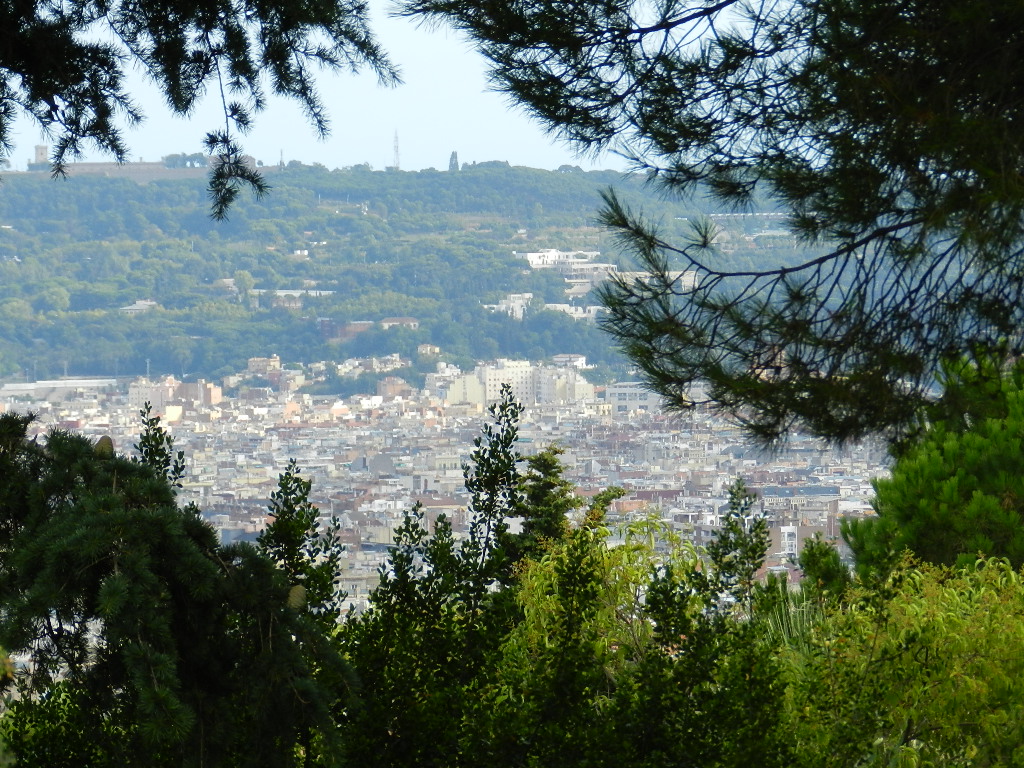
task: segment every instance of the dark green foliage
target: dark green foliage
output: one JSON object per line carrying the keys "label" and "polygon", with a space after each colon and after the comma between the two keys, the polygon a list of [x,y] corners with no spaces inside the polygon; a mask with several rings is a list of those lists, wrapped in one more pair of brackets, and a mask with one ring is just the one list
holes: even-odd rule
{"label": "dark green foliage", "polygon": [[849,568],[843,563],[835,546],[817,534],[814,538],[805,541],[798,561],[804,576],[804,583],[813,595],[821,595],[836,598],[841,597],[847,588],[852,585],[853,579]]}
{"label": "dark green foliage", "polygon": [[0,644],[31,662],[16,682],[20,702],[2,721],[11,748],[21,765],[253,765],[290,765],[296,758],[297,736],[317,726],[330,738],[330,708],[337,695],[328,692],[310,669],[298,640],[302,629],[288,603],[290,585],[273,563],[248,546],[219,547],[214,531],[192,508],[178,509],[167,468],[174,466],[173,446],[155,419],[148,419],[141,443],[146,461],[98,455],[92,442],[80,436],[52,430],[44,441],[26,440],[30,418],[0,415],[0,469],[4,474],[0,513]]}
{"label": "dark green foliage", "polygon": [[[319,511],[309,500],[311,481],[302,478],[294,458],[279,477],[277,490],[271,494],[269,513],[273,520],[259,536],[259,549],[273,561],[286,576],[291,585],[301,587],[301,605],[297,609],[321,618],[329,630],[339,620],[345,597],[339,585],[339,575],[342,551],[338,538],[340,524],[336,518],[332,519],[325,530],[320,531]],[[294,600],[299,603],[299,592]]]}
{"label": "dark green foliage", "polygon": [[465,687],[476,672],[480,654],[487,650],[479,645],[481,616],[466,612],[462,594],[466,587],[464,574],[470,567],[461,560],[446,520],[439,520],[433,536],[429,538],[418,509],[414,509],[396,533],[396,542],[372,599],[372,606],[366,614],[347,620],[340,641],[361,683],[355,699],[344,715],[344,743],[353,765],[399,766],[451,766],[456,760],[462,717],[467,705]]}
{"label": "dark green foliage", "polygon": [[418,506],[406,515],[372,597],[369,611],[346,622],[341,643],[360,680],[361,694],[346,714],[346,746],[354,764],[450,766],[459,761],[461,731],[473,705],[468,693],[508,627],[507,601],[496,600],[492,588],[508,581],[509,562],[500,544],[518,499],[518,419],[522,409],[505,386],[502,400],[490,408],[495,424],[486,424],[463,473],[471,496],[469,533],[456,545],[448,522],[442,515],[431,536],[426,529]]}
{"label": "dark green foliage", "polygon": [[[777,665],[755,622],[738,616],[725,598],[724,585],[741,583],[759,558],[764,554],[763,531],[738,528],[725,535],[721,549],[699,569],[692,552],[679,551],[665,531],[639,525],[617,548],[609,549],[600,528],[576,528],[523,569],[518,586],[522,617],[503,642],[500,660],[484,688],[483,705],[467,730],[467,764],[526,766],[700,766],[785,765],[787,758],[778,699],[783,689]],[[749,602],[737,585],[740,603]]]}
{"label": "dark green foliage", "polygon": [[1024,427],[1024,392],[1021,388],[1022,366],[1018,362],[1004,371],[992,360],[947,365],[944,397],[931,409],[937,420],[925,426],[917,439],[902,446],[890,477],[875,481],[877,517],[843,523],[843,533],[856,558],[858,572],[863,576],[886,574],[906,548],[926,563],[968,566],[979,555],[1006,557],[1016,568],[1024,564],[1024,486],[1019,469],[1021,458],[1020,434]]}
{"label": "dark green foliage", "polygon": [[474,449],[470,455],[470,463],[463,467],[465,486],[471,497],[470,506],[472,516],[467,537],[460,547],[461,558],[470,571],[467,585],[471,591],[465,596],[474,612],[479,606],[493,582],[506,582],[512,564],[501,545],[508,529],[508,518],[516,514],[521,496],[518,465],[521,457],[517,450],[518,422],[524,407],[512,396],[510,385],[502,384],[502,399],[488,409],[495,423],[484,425],[481,436],[474,439]]}
{"label": "dark green foliage", "polygon": [[462,765],[483,767],[489,765],[526,766],[533,765],[596,766],[605,764],[606,750],[613,742],[613,712],[594,707],[598,700],[606,701],[613,687],[604,667],[610,658],[597,616],[600,610],[604,562],[601,539],[591,530],[579,529],[548,545],[546,554],[520,568],[520,577],[525,581],[542,578],[543,596],[524,586],[520,602],[522,616],[503,643],[490,668],[480,671],[481,700],[468,716],[464,730]]}
{"label": "dark green foliage", "polygon": [[602,293],[611,314],[607,326],[657,391],[678,409],[692,406],[691,384],[707,384],[709,397],[763,441],[777,440],[796,424],[837,442],[880,431],[896,439],[912,427],[944,358],[1017,346],[1024,313],[1024,184],[1021,180],[1024,62],[1018,31],[1024,23],[1024,8],[1015,0],[948,0],[745,3],[735,0],[703,4],[606,0],[481,3],[465,0],[406,0],[405,13],[453,25],[473,38],[492,66],[492,82],[556,133],[584,150],[612,149],[626,155],[669,195],[702,190],[740,211],[765,198],[785,213],[796,238],[820,248],[794,264],[780,262],[733,270],[721,263],[712,226],[698,226],[690,245],[609,194],[603,216],[651,279],[617,283]]}
{"label": "dark green foliage", "polygon": [[[357,765],[494,766],[597,768],[601,766],[783,766],[787,755],[781,731],[780,682],[772,651],[760,638],[758,624],[740,616],[731,605],[748,604],[754,574],[763,558],[766,538],[762,522],[743,528],[748,499],[737,487],[730,525],[702,568],[692,552],[669,534],[663,540],[653,524],[630,531],[621,547],[607,547],[602,511],[623,492],[615,488],[597,496],[582,526],[570,527],[565,514],[581,506],[563,476],[556,448],[528,458],[528,473],[517,473],[516,424],[520,409],[507,394],[492,410],[495,422],[478,441],[465,477],[473,498],[468,537],[456,544],[449,523],[441,517],[431,537],[418,507],[405,518],[366,613],[346,621],[341,640],[361,682],[360,696],[346,712],[344,734],[351,760]],[[514,514],[524,517],[524,533],[515,536],[505,531],[504,518]]]}
{"label": "dark green foliage", "polygon": [[[56,186],[40,174],[13,174],[4,178],[0,220],[15,223],[14,229],[0,229],[0,280],[9,290],[0,301],[0,375],[20,373],[41,378],[71,376],[143,375],[149,359],[151,372],[215,378],[244,368],[246,359],[275,350],[288,363],[398,354],[415,361],[418,344],[435,343],[447,360],[464,365],[494,357],[541,358],[564,352],[584,354],[590,362],[623,364],[598,327],[552,311],[530,312],[522,322],[482,307],[512,292],[532,292],[539,302],[564,302],[564,281],[550,270],[529,271],[513,251],[550,247],[604,249],[599,230],[590,226],[600,187],[619,176],[613,173],[560,174],[521,167],[462,173],[372,173],[299,167],[273,172],[274,194],[259,206],[240,198],[226,224],[208,222],[202,190],[186,178],[141,185],[125,179],[76,176]],[[417,317],[420,329],[375,329],[342,342],[331,339],[347,322],[402,315]],[[255,291],[302,288],[310,280],[329,295],[302,297],[302,309],[274,306],[273,298]],[[347,379],[327,394],[374,393],[374,382]],[[151,298],[162,307],[134,317],[117,311],[141,298]],[[674,211],[634,180],[627,180],[628,194]],[[362,213],[356,200],[389,208],[387,221]],[[527,217],[533,201],[542,201],[546,214],[536,231]],[[434,371],[434,363],[418,362],[412,377]],[[238,294],[216,282],[235,278]],[[297,248],[310,250],[309,259],[288,256]],[[531,226],[529,240],[516,235],[517,228]]]}
{"label": "dark green foliage", "polygon": [[184,451],[173,452],[173,440],[160,424],[160,417],[152,414],[151,405],[148,401],[140,412],[143,428],[139,442],[134,445],[141,462],[165,478],[172,487],[181,487],[181,480],[184,474]]}
{"label": "dark green foliage", "polygon": [[514,513],[522,518],[522,533],[512,535],[506,534],[503,543],[506,555],[513,566],[524,558],[538,559],[550,545],[565,538],[569,530],[568,515],[583,506],[583,500],[575,494],[574,485],[562,476],[564,468],[558,457],[565,451],[553,446],[526,458],[527,471],[520,480],[520,497]]}
{"label": "dark green foliage", "polygon": [[730,507],[714,539],[705,547],[712,567],[708,571],[706,592],[738,602],[749,612],[759,569],[763,565],[769,541],[767,522],[763,516],[752,514],[751,510],[756,497],[748,491],[742,481],[738,481],[729,489]]}
{"label": "dark green foliage", "polygon": [[[200,2],[104,2],[76,0],[59,5],[27,0],[0,7],[0,156],[10,153],[12,121],[24,113],[57,141],[50,157],[54,174],[62,174],[66,160],[78,157],[89,143],[123,161],[129,152],[117,122],[138,123],[143,116],[123,86],[127,68],[138,66],[157,84],[174,114],[188,115],[208,91],[219,93],[224,115],[223,126],[208,133],[205,147],[214,160],[209,189],[215,218],[222,218],[244,184],[260,195],[267,189],[262,177],[246,163],[235,137],[248,131],[256,114],[265,108],[268,91],[297,101],[318,133],[327,133],[328,116],[315,87],[315,71],[369,67],[386,83],[396,82],[397,76],[369,30],[366,4],[344,0],[290,0],[286,3],[247,3],[213,7]],[[111,34],[96,35],[98,25]]]}
{"label": "dark green foliage", "polygon": [[293,641],[299,649],[310,676],[303,698],[310,697],[315,707],[321,708],[320,719],[311,722],[297,737],[298,753],[304,766],[330,765],[337,761],[343,745],[339,741],[333,724],[347,702],[355,685],[349,664],[343,657],[336,640],[345,594],[339,586],[342,549],[338,536],[340,525],[335,517],[322,531],[318,520],[320,511],[308,500],[312,482],[301,477],[296,461],[292,459],[278,481],[278,489],[271,494],[269,513],[273,519],[259,537],[257,550],[285,576],[289,587],[287,605],[294,618],[292,625]]}

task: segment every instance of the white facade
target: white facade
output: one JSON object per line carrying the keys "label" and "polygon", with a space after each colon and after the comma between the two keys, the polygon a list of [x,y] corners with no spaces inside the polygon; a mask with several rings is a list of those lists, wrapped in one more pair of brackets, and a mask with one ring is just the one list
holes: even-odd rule
{"label": "white facade", "polygon": [[448,384],[445,397],[450,404],[471,404],[485,406],[500,400],[502,384],[509,384],[515,398],[524,405],[547,404],[568,404],[594,398],[594,388],[577,369],[551,366],[539,366],[527,361],[500,359],[493,363],[477,366],[474,371],[454,378]]}
{"label": "white facade", "polygon": [[534,366],[530,361],[499,359],[492,364],[476,367],[476,373],[484,385],[486,402],[489,403],[499,401],[501,394],[501,388],[503,384],[509,384],[515,398],[525,405],[534,404],[537,400],[537,385]]}
{"label": "white facade", "polygon": [[133,410],[141,410],[148,401],[151,405],[155,414],[162,415],[166,405],[174,399],[178,383],[174,376],[168,376],[163,379],[155,382],[145,378],[139,379],[130,383],[128,390],[128,405]]}
{"label": "white facade", "polygon": [[626,414],[641,411],[656,412],[661,410],[663,406],[661,397],[644,386],[639,382],[619,382],[606,387],[605,397],[611,408],[613,414]]}

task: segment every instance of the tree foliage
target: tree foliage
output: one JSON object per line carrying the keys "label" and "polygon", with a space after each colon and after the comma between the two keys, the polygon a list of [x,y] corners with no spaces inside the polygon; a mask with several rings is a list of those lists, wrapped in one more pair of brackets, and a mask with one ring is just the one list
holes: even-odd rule
{"label": "tree foliage", "polygon": [[122,161],[129,154],[120,123],[138,124],[144,117],[124,86],[127,68],[138,66],[157,84],[173,113],[188,116],[202,97],[212,90],[223,104],[224,124],[206,134],[206,150],[215,158],[209,184],[214,216],[221,219],[243,183],[262,193],[266,188],[261,176],[245,163],[236,136],[249,130],[255,115],[266,107],[267,92],[297,100],[319,134],[328,132],[328,115],[315,86],[316,71],[370,68],[385,82],[395,82],[395,72],[369,30],[366,3],[349,0],[299,0],[286,2],[222,4],[198,2],[104,2],[81,0],[59,3],[29,0],[4,5],[0,12],[0,156],[10,153],[12,121],[22,113],[56,139],[51,159],[54,174],[61,174],[66,160],[77,158],[88,143]]}
{"label": "tree foliage", "polygon": [[886,574],[906,548],[926,563],[967,566],[980,555],[1004,557],[1017,569],[1024,564],[1024,490],[1019,469],[1022,454],[1020,436],[1024,426],[1024,389],[1020,388],[1024,367],[1019,363],[1004,371],[991,361],[963,362],[949,368],[945,381],[945,406],[938,412],[952,415],[928,424],[917,440],[907,445],[896,460],[890,477],[876,480],[874,505],[877,516],[844,523],[843,534],[854,553],[860,572]]}
{"label": "tree foliage", "polygon": [[[753,576],[767,542],[760,524],[744,527],[745,495],[738,489],[728,532],[702,563],[697,551],[655,520],[642,521],[617,532],[603,526],[603,511],[622,491],[600,493],[581,520],[572,525],[565,515],[580,506],[564,480],[557,450],[547,449],[527,459],[528,473],[519,475],[515,450],[519,409],[506,391],[477,445],[465,476],[473,499],[467,536],[459,543],[443,516],[430,534],[418,508],[405,517],[366,613],[346,621],[342,640],[362,687],[345,718],[345,738],[353,764],[467,766],[711,766],[784,765],[786,750],[780,737],[779,668],[747,613]],[[523,533],[509,533],[504,518],[524,517]],[[618,546],[608,546],[611,536],[622,537]]]}
{"label": "tree foliage", "polygon": [[[483,705],[467,730],[468,764],[600,766],[740,766],[752,760],[767,766],[787,764],[776,698],[782,691],[772,649],[760,639],[756,625],[722,601],[724,584],[733,584],[749,564],[744,553],[764,548],[758,534],[742,535],[708,559],[656,520],[645,520],[614,532],[602,527],[576,527],[523,570],[516,590],[523,617],[503,641],[495,669],[482,692]],[[610,534],[622,537],[619,546],[607,546]]]}
{"label": "tree foliage", "polygon": [[338,536],[341,523],[334,517],[322,529],[319,510],[310,502],[311,481],[301,477],[297,461],[291,460],[278,480],[278,489],[271,494],[269,513],[272,519],[258,538],[258,551],[274,564],[288,583],[287,606],[292,618],[293,641],[299,650],[310,677],[311,685],[303,697],[313,697],[313,704],[321,710],[321,719],[309,722],[296,737],[298,751],[303,766],[329,765],[338,758],[331,755],[342,747],[332,726],[345,704],[349,702],[354,685],[350,664],[344,659],[336,639],[346,594],[340,587],[342,548]]}
{"label": "tree foliage", "polygon": [[806,650],[790,656],[787,702],[789,729],[794,748],[792,765],[819,768],[858,766],[998,766],[1018,764],[1022,757],[1022,701],[1019,645],[1024,634],[1021,574],[1003,560],[994,557],[957,571],[903,559],[880,591],[858,589],[846,605],[828,604],[824,619],[806,635]]}
{"label": "tree foliage", "polygon": [[[323,528],[295,462],[281,474],[259,546],[221,546],[193,508],[178,509],[168,469],[176,462],[173,441],[144,409],[143,458],[129,459],[77,435],[52,430],[42,440],[27,439],[32,417],[0,414],[0,644],[19,661],[0,718],[0,736],[9,755],[25,766],[381,766],[637,768],[689,768],[1018,765],[1022,759],[1022,575],[1006,559],[984,558],[956,570],[903,558],[885,576],[850,585],[827,543],[812,544],[802,566],[820,578],[801,594],[759,579],[768,533],[741,482],[734,485],[718,537],[702,550],[655,517],[609,528],[603,512],[622,491],[609,488],[582,510],[564,476],[558,449],[546,449],[524,461],[517,452],[519,407],[506,388],[464,471],[472,499],[466,533],[458,536],[443,515],[430,532],[421,507],[406,514],[365,612],[339,620],[339,551],[332,524]],[[1017,388],[1008,385],[1003,395],[972,407],[968,434],[1004,408],[1015,413]],[[531,524],[515,535],[504,524],[514,516]]]}
{"label": "tree foliage", "polygon": [[669,193],[706,189],[725,204],[743,207],[760,194],[781,208],[798,236],[822,249],[799,263],[733,271],[720,265],[713,228],[701,227],[691,243],[667,239],[658,227],[609,194],[603,215],[649,277],[615,282],[603,295],[611,314],[607,326],[656,389],[676,408],[692,405],[691,384],[706,384],[709,397],[761,439],[774,441],[796,423],[840,442],[878,431],[897,437],[912,422],[942,361],[969,352],[1015,349],[1024,309],[1022,143],[1020,28],[1024,11],[1014,0],[897,3],[851,0],[772,3],[605,0],[570,4],[541,0],[482,4],[463,0],[406,0],[404,12],[451,24],[469,34],[492,65],[491,82],[580,149],[621,151]]}
{"label": "tree foliage", "polygon": [[449,520],[440,516],[432,533],[428,531],[418,506],[406,514],[372,597],[369,611],[346,622],[342,642],[360,680],[360,695],[347,713],[347,750],[356,764],[450,766],[459,752],[459,739],[470,702],[466,696],[506,630],[509,619],[505,601],[496,600],[494,588],[509,581],[510,564],[501,545],[519,497],[518,419],[523,409],[505,385],[502,399],[490,408],[493,423],[485,425],[463,473],[470,496],[468,535],[456,543]]}
{"label": "tree foliage", "polygon": [[0,643],[25,663],[13,682],[19,695],[3,719],[4,736],[20,765],[222,765],[291,764],[297,757],[298,736],[316,727],[331,741],[330,696],[299,645],[303,629],[289,603],[289,584],[275,564],[248,545],[219,546],[215,533],[193,507],[177,508],[167,468],[174,465],[173,446],[155,419],[148,419],[141,439],[143,461],[118,456],[83,437],[53,429],[42,442],[26,438],[32,418],[3,413],[0,418],[0,604]]}
{"label": "tree foliage", "polygon": [[[584,354],[590,363],[625,363],[596,326],[557,312],[533,312],[521,321],[484,308],[512,292],[532,292],[540,301],[564,302],[565,281],[551,270],[527,270],[511,248],[559,247],[603,250],[598,230],[590,225],[600,188],[618,176],[612,172],[566,174],[523,168],[481,169],[461,174],[429,172],[374,173],[298,166],[274,173],[274,194],[262,204],[240,199],[227,223],[209,222],[203,197],[188,178],[143,185],[127,179],[76,176],[74,184],[52,184],[40,173],[5,176],[0,203],[0,219],[17,222],[13,229],[0,229],[0,280],[8,289],[0,304],[0,374],[22,371],[43,379],[60,376],[65,362],[70,376],[144,374],[149,359],[153,374],[185,371],[210,380],[244,368],[246,359],[276,349],[287,363],[397,354],[414,359],[417,345],[431,342],[458,365],[499,357],[538,359],[565,352]],[[416,316],[420,329],[375,329],[343,341],[335,340],[348,321],[396,316]],[[312,286],[325,293],[301,296],[302,309],[282,307],[269,291]],[[374,393],[374,382],[345,379],[323,394]],[[117,310],[142,298],[153,298],[161,307],[133,317]],[[635,181],[624,191],[658,205],[660,200]],[[360,213],[362,203],[389,208],[388,221]],[[525,246],[509,245],[519,226],[531,230]],[[280,257],[296,249],[309,249],[310,259]],[[539,220],[528,213],[536,203],[545,209]],[[417,366],[418,376],[434,370],[433,363]],[[235,279],[233,293],[223,280]],[[62,310],[63,290],[70,304]]]}

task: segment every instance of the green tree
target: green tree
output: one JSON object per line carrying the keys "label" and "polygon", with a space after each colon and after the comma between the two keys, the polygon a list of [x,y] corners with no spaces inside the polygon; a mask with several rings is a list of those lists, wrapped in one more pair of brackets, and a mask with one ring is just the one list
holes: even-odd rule
{"label": "green tree", "polygon": [[252,308],[252,291],[255,285],[255,281],[251,273],[246,270],[236,270],[234,274],[234,286],[238,293],[241,303],[248,307]]}
{"label": "green tree", "polygon": [[583,500],[575,494],[575,486],[563,477],[564,468],[558,457],[565,451],[553,446],[526,458],[527,472],[521,477],[519,486],[520,492],[514,511],[522,519],[521,532],[516,534],[504,533],[501,544],[512,567],[524,558],[540,558],[548,546],[563,539],[568,534],[570,525],[568,515],[583,506]]}
{"label": "green tree", "polygon": [[46,2],[7,3],[0,11],[0,71],[0,154],[10,152],[12,123],[18,114],[26,115],[56,140],[50,159],[54,173],[61,173],[67,158],[76,158],[89,143],[123,161],[129,153],[117,120],[132,125],[144,117],[123,86],[127,68],[139,65],[157,84],[174,114],[188,115],[208,89],[221,94],[224,124],[206,134],[206,150],[215,157],[209,187],[215,217],[221,218],[238,193],[240,183],[248,184],[260,195],[266,188],[261,176],[246,163],[235,137],[249,129],[255,114],[265,108],[267,90],[297,100],[320,135],[328,130],[327,114],[315,87],[315,72],[320,66],[332,70],[368,66],[385,82],[395,82],[395,72],[369,31],[366,4],[344,0],[300,0],[296,2],[226,6],[214,12],[199,2],[172,3],[154,0],[142,3],[73,0],[56,10]]}
{"label": "green tree", "polygon": [[[346,594],[340,587],[342,547],[338,538],[340,525],[336,517],[321,531],[319,511],[309,500],[312,482],[301,477],[297,463],[292,459],[278,481],[278,489],[271,494],[269,511],[272,521],[259,536],[258,549],[283,572],[289,585],[288,607],[296,616],[293,627],[294,641],[301,651],[311,677],[302,698],[315,697],[323,711],[336,719],[350,699],[349,692],[354,686],[350,666],[342,656],[336,637]],[[310,724],[298,737],[298,752],[303,766],[328,765],[332,763],[332,754],[342,750],[335,727],[324,730],[324,720]]]}
{"label": "green tree", "polygon": [[427,529],[419,506],[407,513],[370,599],[370,609],[346,621],[341,643],[361,683],[358,697],[345,716],[345,747],[354,764],[448,766],[459,763],[462,726],[471,703],[468,693],[507,629],[509,611],[493,590],[507,581],[510,568],[501,543],[518,498],[518,419],[523,409],[505,386],[501,400],[490,408],[494,423],[485,425],[464,472],[471,516],[466,539],[456,544],[449,520],[439,517],[432,535]]}
{"label": "green tree", "polygon": [[[983,390],[974,383],[979,369],[965,365],[967,383],[978,396],[953,419],[930,424],[917,442],[906,447],[893,466],[891,477],[875,480],[875,517],[844,523],[843,534],[853,551],[861,574],[886,573],[906,548],[926,563],[968,565],[979,555],[1006,557],[1016,568],[1024,564],[1024,486],[1019,469],[1022,455],[1019,436],[1024,428],[1024,391],[1019,387],[1020,365],[1005,375],[994,373]],[[953,402],[962,402],[963,383],[951,382],[948,388]]]}
{"label": "green tree", "polygon": [[148,764],[153,766],[291,764],[296,760],[300,736],[315,727],[331,734],[330,698],[310,669],[298,640],[302,628],[288,602],[290,585],[275,564],[248,545],[223,547],[194,507],[177,507],[172,484],[177,473],[173,446],[155,419],[148,421],[140,442],[140,461],[117,455],[102,440],[95,444],[81,436],[53,430],[41,441],[27,439],[32,418],[4,413],[0,421],[0,601],[0,644],[28,662],[11,684],[17,686],[17,702],[2,716],[2,733],[19,764],[29,766]]}
{"label": "green tree", "polygon": [[[578,525],[571,525],[565,514],[581,506],[564,477],[556,448],[529,458],[527,474],[517,473],[516,424],[520,410],[506,390],[465,469],[473,517],[466,540],[457,545],[449,523],[442,516],[431,536],[418,507],[405,517],[366,612],[345,622],[341,641],[362,685],[356,703],[345,711],[345,741],[353,763],[381,765],[508,766],[700,766],[785,765],[779,668],[749,611],[754,573],[763,559],[766,540],[763,523],[745,521],[750,500],[738,486],[727,532],[702,562],[698,551],[656,520],[641,521],[615,533],[621,542],[612,548],[602,512],[623,492],[615,488],[598,495]],[[504,526],[504,517],[523,516],[524,533],[512,535]]]}
{"label": "green tree", "polygon": [[602,291],[610,314],[606,326],[656,390],[674,407],[685,409],[701,398],[690,385],[705,385],[708,397],[764,441],[780,439],[795,423],[839,442],[879,431],[897,437],[912,424],[943,360],[976,350],[1014,351],[1024,315],[1024,186],[1021,182],[1022,64],[1016,32],[1024,21],[1024,8],[1013,0],[949,0],[746,3],[735,0],[702,4],[609,0],[478,3],[467,0],[405,0],[405,13],[450,23],[471,36],[492,65],[491,82],[582,151],[616,150],[670,193],[696,191],[733,208],[764,201],[786,215],[797,238],[818,248],[794,263],[758,264],[753,270],[724,268],[713,247],[717,232],[701,225],[690,243],[672,238],[613,194],[607,195],[603,218],[650,276],[642,280],[617,280]]}
{"label": "green tree", "polygon": [[[493,671],[485,676],[478,707],[466,729],[468,764],[599,766],[741,766],[752,761],[765,766],[787,765],[779,698],[783,688],[772,648],[761,639],[759,626],[722,599],[731,584],[740,603],[748,604],[743,578],[764,554],[764,533],[739,528],[724,537],[720,548],[702,554],[657,520],[645,520],[613,532],[602,526],[583,525],[550,544],[542,556],[523,563],[515,595],[522,614],[503,642]],[[614,533],[621,542],[612,548],[607,539]]]}
{"label": "green tree", "polygon": [[[507,707],[487,708],[495,704],[490,687],[503,639],[523,620],[523,607],[516,599],[523,576],[570,534],[565,512],[580,506],[562,475],[557,450],[547,450],[529,460],[528,475],[519,474],[518,422],[522,409],[505,386],[500,401],[490,408],[493,423],[486,424],[464,469],[471,517],[465,539],[456,543],[449,520],[441,516],[430,533],[418,506],[406,515],[365,614],[348,618],[341,633],[342,644],[360,682],[359,694],[345,715],[345,746],[353,763],[384,765],[488,765],[491,757],[502,753],[494,740],[510,738],[507,731],[489,736],[485,724],[502,720]],[[527,519],[524,534],[509,534],[507,520],[520,515]],[[620,491],[600,494],[593,506],[595,517]],[[547,725],[549,753],[554,755],[556,726],[553,721]],[[601,673],[591,667],[585,674],[590,678]],[[501,756],[504,764],[511,764],[511,753]]]}
{"label": "green tree", "polygon": [[1005,766],[1018,764],[1024,757],[1022,658],[1017,650],[1024,635],[1022,576],[1004,560],[991,557],[959,571],[903,560],[879,592],[857,589],[846,606],[826,605],[824,618],[805,636],[806,646],[787,652],[786,730],[794,745],[791,765],[809,768],[845,768],[849,766]]}
{"label": "green tree", "polygon": [[159,416],[152,414],[152,403],[146,402],[139,413],[143,428],[139,441],[133,446],[138,455],[138,461],[147,466],[165,480],[173,488],[180,488],[185,471],[185,456],[183,451],[174,451],[173,439],[161,425]]}
{"label": "green tree", "polygon": [[799,558],[799,564],[804,576],[802,584],[812,595],[835,598],[840,598],[853,583],[853,576],[848,566],[843,562],[837,549],[831,542],[825,540],[820,533],[805,542]]}

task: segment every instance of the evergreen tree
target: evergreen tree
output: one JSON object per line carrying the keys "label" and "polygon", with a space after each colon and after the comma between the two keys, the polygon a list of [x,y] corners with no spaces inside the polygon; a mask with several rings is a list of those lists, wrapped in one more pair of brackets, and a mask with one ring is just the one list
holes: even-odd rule
{"label": "evergreen tree", "polygon": [[346,593],[340,588],[342,547],[339,540],[340,522],[335,518],[321,531],[318,509],[310,501],[311,481],[301,477],[297,463],[292,459],[278,481],[278,489],[272,493],[269,509],[272,520],[258,538],[258,550],[285,575],[289,587],[287,605],[294,617],[293,638],[300,651],[311,678],[308,693],[332,720],[323,719],[313,722],[298,736],[298,751],[303,766],[332,764],[331,754],[342,750],[335,728],[324,729],[324,722],[333,723],[351,697],[349,693],[355,686],[350,667],[342,655],[336,639]]}
{"label": "evergreen tree", "polygon": [[897,438],[912,426],[942,362],[966,353],[1015,351],[1024,314],[1024,186],[1021,182],[1024,62],[1018,31],[1024,23],[1024,7],[1014,0],[856,0],[744,3],[737,0],[702,4],[608,0],[479,3],[472,0],[406,0],[404,12],[451,24],[469,35],[492,64],[491,81],[581,151],[615,150],[670,194],[693,192],[709,196],[731,211],[765,200],[786,216],[796,237],[817,247],[797,263],[758,263],[745,270],[723,266],[711,225],[696,227],[691,243],[673,236],[609,193],[603,216],[648,277],[614,281],[601,292],[610,313],[606,325],[654,389],[679,409],[704,398],[691,385],[706,387],[707,397],[764,441],[777,440],[796,423],[837,442],[880,431]]}
{"label": "evergreen tree", "polygon": [[521,533],[504,535],[502,545],[506,556],[513,567],[525,558],[539,559],[549,546],[565,538],[570,528],[568,515],[583,506],[583,500],[575,494],[575,486],[563,477],[564,468],[558,457],[563,453],[562,449],[553,446],[526,458],[527,471],[520,481],[520,497],[513,512],[522,518]]}
{"label": "evergreen tree", "polygon": [[[222,94],[223,124],[206,134],[206,149],[214,158],[209,187],[215,217],[222,217],[244,183],[261,195],[267,188],[261,177],[245,160],[235,137],[250,129],[254,115],[266,107],[266,90],[297,100],[320,135],[327,133],[327,113],[315,87],[315,70],[320,67],[335,70],[368,66],[385,82],[394,82],[397,76],[369,30],[366,4],[344,0],[290,0],[284,3],[225,5],[214,12],[201,2],[106,2],[71,0],[55,9],[51,3],[32,0],[0,6],[0,156],[10,152],[13,120],[23,114],[57,140],[50,159],[54,173],[61,174],[67,159],[77,157],[89,143],[123,161],[129,151],[116,120],[137,124],[144,116],[123,86],[127,68],[138,66],[157,84],[174,114],[188,115],[209,90]],[[98,27],[111,34],[96,35]]]}
{"label": "evergreen tree", "polygon": [[500,401],[489,408],[494,424],[486,424],[463,471],[470,496],[468,536],[456,544],[448,519],[440,517],[432,534],[426,529],[419,506],[409,512],[395,534],[395,542],[381,571],[380,583],[371,595],[369,611],[346,622],[342,636],[342,646],[360,680],[360,695],[346,713],[346,748],[355,764],[449,766],[459,762],[463,720],[472,704],[467,696],[511,622],[506,601],[495,591],[509,580],[510,564],[502,545],[507,529],[507,519],[515,514],[519,493],[518,453],[515,448],[521,407],[506,384]]}
{"label": "evergreen tree", "polygon": [[331,735],[330,698],[299,645],[304,630],[288,603],[290,586],[274,563],[247,545],[220,547],[215,533],[194,508],[175,505],[176,460],[171,441],[155,418],[148,418],[140,442],[141,461],[104,451],[82,436],[52,429],[42,442],[27,438],[32,418],[3,413],[0,422],[0,596],[0,644],[27,661],[11,684],[17,687],[17,702],[2,718],[2,730],[19,765],[289,765],[296,761],[299,736],[316,727]]}
{"label": "evergreen tree", "polygon": [[906,549],[927,563],[968,566],[980,555],[1007,558],[1016,568],[1024,564],[1024,488],[1018,468],[1022,458],[1019,436],[1024,426],[1024,366],[1019,362],[1004,370],[989,358],[974,362],[966,360],[946,366],[943,398],[930,409],[936,419],[924,426],[916,439],[901,446],[890,477],[875,480],[875,517],[843,522],[843,535],[855,555],[858,571],[863,577],[885,575]]}
{"label": "evergreen tree", "polygon": [[[771,768],[787,764],[781,729],[780,680],[772,648],[759,638],[759,623],[749,620],[753,576],[764,556],[764,522],[747,527],[742,522],[750,500],[737,488],[729,528],[702,566],[697,551],[655,520],[627,526],[619,546],[608,547],[602,511],[623,492],[615,488],[598,495],[580,525],[571,526],[565,514],[581,505],[563,476],[556,448],[528,458],[528,473],[519,476],[515,449],[519,408],[506,389],[465,473],[472,497],[469,536],[458,545],[444,517],[430,535],[418,507],[405,517],[366,612],[346,622],[341,641],[361,683],[359,697],[345,712],[345,741],[352,764],[467,767],[560,765],[570,768],[610,766],[715,766],[739,768],[752,762]],[[502,518],[517,514],[525,519],[523,534],[509,535]]]}

